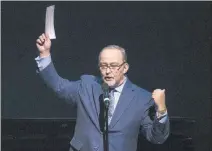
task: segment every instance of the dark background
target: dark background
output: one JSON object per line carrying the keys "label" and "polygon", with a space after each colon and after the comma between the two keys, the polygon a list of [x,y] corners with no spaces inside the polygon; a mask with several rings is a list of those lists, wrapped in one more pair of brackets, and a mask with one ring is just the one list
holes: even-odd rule
{"label": "dark background", "polygon": [[55,5],[55,27],[57,40],[52,40],[52,55],[53,61],[58,72],[62,77],[72,80],[77,80],[83,74],[90,74],[99,75],[97,64],[98,53],[105,46],[109,44],[116,44],[125,48],[128,53],[128,61],[130,65],[130,69],[128,75],[132,82],[152,92],[156,88],[166,88],[166,99],[168,110],[170,117],[185,117],[197,120],[194,136],[196,138],[197,150],[206,151],[211,150],[210,146],[211,138],[211,105],[210,86],[211,74],[210,70],[211,16],[211,2],[128,2],[123,2],[1,2],[1,31],[2,91],[2,118],[76,118],[75,109],[62,100],[58,99],[53,92],[46,87],[36,73],[36,64],[34,59],[37,55],[37,51],[35,43],[38,36],[44,32],[46,6]]}

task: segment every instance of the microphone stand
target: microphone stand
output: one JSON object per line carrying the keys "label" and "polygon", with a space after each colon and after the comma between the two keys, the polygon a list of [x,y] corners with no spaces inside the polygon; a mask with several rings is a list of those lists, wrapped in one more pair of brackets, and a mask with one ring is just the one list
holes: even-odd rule
{"label": "microphone stand", "polygon": [[108,134],[108,111],[110,102],[109,95],[109,88],[108,84],[104,83],[102,85],[102,89],[104,93],[103,94],[104,108],[103,106],[104,110],[103,121],[104,121],[103,126],[103,137],[104,151],[109,151],[109,147]]}
{"label": "microphone stand", "polygon": [[109,102],[110,104],[109,98],[105,98],[104,103],[104,130],[103,135],[104,147],[104,151],[109,151],[109,147],[108,132],[108,116]]}

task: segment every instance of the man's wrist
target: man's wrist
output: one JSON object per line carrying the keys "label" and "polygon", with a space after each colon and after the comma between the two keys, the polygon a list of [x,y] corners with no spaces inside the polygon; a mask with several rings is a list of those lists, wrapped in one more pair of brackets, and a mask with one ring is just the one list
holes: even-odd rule
{"label": "man's wrist", "polygon": [[37,62],[37,66],[39,70],[40,71],[41,71],[48,66],[51,62],[51,56],[49,53],[49,56],[41,57],[39,56],[35,58],[36,64]]}
{"label": "man's wrist", "polygon": [[44,52],[46,53],[40,53],[39,56],[40,58],[44,58],[50,56],[50,53],[48,52]]}
{"label": "man's wrist", "polygon": [[165,108],[162,110],[157,110],[156,116],[157,114],[157,119],[161,120],[162,118],[166,117],[167,113],[167,109]]}
{"label": "man's wrist", "polygon": [[166,106],[165,106],[161,108],[158,108],[157,112],[161,115],[165,114],[167,110]]}

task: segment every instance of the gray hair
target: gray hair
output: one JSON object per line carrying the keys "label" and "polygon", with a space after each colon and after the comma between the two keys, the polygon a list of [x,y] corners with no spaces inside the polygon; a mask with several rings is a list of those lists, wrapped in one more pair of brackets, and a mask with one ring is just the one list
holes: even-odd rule
{"label": "gray hair", "polygon": [[100,59],[100,55],[103,50],[106,49],[115,49],[120,50],[121,54],[122,52],[123,57],[123,61],[127,62],[127,55],[126,51],[123,47],[116,45],[109,45],[105,47],[100,51],[99,55],[99,59]]}

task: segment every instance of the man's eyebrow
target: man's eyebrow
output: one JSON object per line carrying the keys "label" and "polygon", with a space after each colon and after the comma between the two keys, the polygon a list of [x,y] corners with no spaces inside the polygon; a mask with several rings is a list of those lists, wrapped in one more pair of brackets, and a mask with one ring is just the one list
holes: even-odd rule
{"label": "man's eyebrow", "polygon": [[108,64],[104,62],[103,62],[99,62],[99,64]]}

